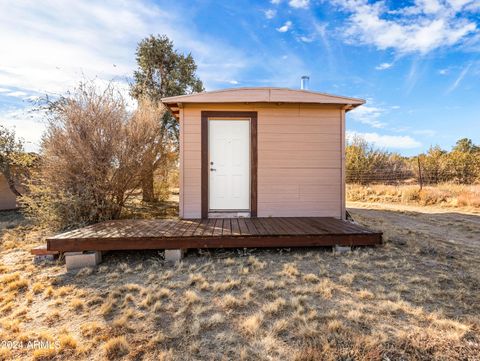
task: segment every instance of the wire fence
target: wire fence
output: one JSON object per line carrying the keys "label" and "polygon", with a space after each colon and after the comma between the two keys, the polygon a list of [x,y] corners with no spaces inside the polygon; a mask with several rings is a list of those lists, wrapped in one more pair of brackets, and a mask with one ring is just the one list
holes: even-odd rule
{"label": "wire fence", "polygon": [[407,183],[413,183],[418,182],[416,174],[410,170],[406,169],[396,170],[388,169],[360,170],[352,170],[346,169],[346,179],[347,183],[371,184],[376,183],[394,184]]}

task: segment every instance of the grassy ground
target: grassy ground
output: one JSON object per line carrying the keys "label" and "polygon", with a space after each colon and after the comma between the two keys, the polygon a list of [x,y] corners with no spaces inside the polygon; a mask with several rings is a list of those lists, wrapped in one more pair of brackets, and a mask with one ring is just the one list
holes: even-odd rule
{"label": "grassy ground", "polygon": [[435,205],[450,208],[455,208],[460,207],[474,209],[480,209],[480,185],[462,185],[445,183],[436,185],[424,186],[421,191],[418,185],[396,185],[374,184],[370,185],[348,184],[346,191],[348,201],[372,202],[412,204],[417,205]]}
{"label": "grassy ground", "polygon": [[[184,261],[175,267],[164,264],[161,252],[118,252],[107,254],[98,269],[85,269],[68,274],[61,263],[34,265],[28,251],[33,244],[40,243],[46,232],[32,227],[15,212],[0,213],[0,341],[23,342],[23,348],[11,349],[0,346],[0,359],[71,359],[198,360],[432,360],[479,360],[480,349],[480,218],[478,214],[416,207],[368,206],[353,203],[350,211],[360,223],[385,232],[386,243],[383,247],[358,249],[349,254],[335,254],[329,249],[299,249],[241,250],[206,252],[190,251]],[[28,341],[53,341],[53,348],[28,348]]]}

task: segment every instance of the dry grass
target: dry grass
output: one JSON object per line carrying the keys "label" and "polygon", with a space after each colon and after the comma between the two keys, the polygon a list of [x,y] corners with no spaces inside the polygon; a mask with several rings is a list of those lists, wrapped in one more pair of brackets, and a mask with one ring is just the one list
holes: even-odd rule
{"label": "dry grass", "polygon": [[221,250],[197,254],[192,250],[178,266],[172,267],[165,264],[158,252],[114,252],[106,255],[103,263],[97,269],[66,273],[63,265],[55,263],[34,265],[28,251],[32,244],[39,243],[44,233],[23,223],[14,227],[2,228],[0,242],[0,339],[58,341],[58,347],[43,349],[0,349],[0,359],[50,360],[103,359],[173,360],[195,359],[216,360],[228,359],[251,360],[432,360],[475,360],[480,353],[480,268],[480,216],[470,213],[452,212],[432,213],[419,208],[407,211],[378,208],[374,209],[351,209],[354,218],[361,223],[385,232],[385,246],[375,248],[360,248],[348,254],[334,254],[330,249],[250,250]]}
{"label": "dry grass", "polygon": [[406,203],[404,204],[434,205],[438,205],[446,207],[463,207],[480,208],[480,185],[466,185],[450,184],[446,183],[433,186],[425,186],[420,192],[419,185],[390,185],[378,184],[366,186],[355,184],[351,184],[347,185],[346,195],[348,201],[357,202]]}
{"label": "dry grass", "polygon": [[117,359],[129,353],[129,345],[124,336],[119,336],[121,337],[116,337],[111,339],[105,343],[103,347],[107,358],[113,360]]}

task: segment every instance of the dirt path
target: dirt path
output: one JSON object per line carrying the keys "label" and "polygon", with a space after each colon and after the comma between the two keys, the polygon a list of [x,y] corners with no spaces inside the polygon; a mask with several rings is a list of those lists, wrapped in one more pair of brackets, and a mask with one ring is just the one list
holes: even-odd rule
{"label": "dirt path", "polygon": [[472,252],[480,252],[480,213],[473,212],[468,210],[439,208],[435,207],[426,207],[407,205],[373,203],[351,202],[347,206],[354,218],[368,223],[380,229],[385,230],[392,226],[397,229],[402,228],[404,232],[413,234],[418,233],[430,236],[432,241],[439,242],[452,246],[460,246]]}

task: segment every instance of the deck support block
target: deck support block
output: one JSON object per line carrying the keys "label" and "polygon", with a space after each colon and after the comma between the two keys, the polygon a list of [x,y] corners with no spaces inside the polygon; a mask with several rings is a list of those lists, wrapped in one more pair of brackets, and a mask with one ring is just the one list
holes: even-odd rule
{"label": "deck support block", "polygon": [[186,249],[165,249],[164,257],[166,262],[171,262],[176,263],[180,261],[183,258],[185,253],[186,253]]}
{"label": "deck support block", "polygon": [[33,261],[34,264],[49,263],[53,262],[56,260],[57,256],[52,254],[44,254],[42,255],[35,255]]}
{"label": "deck support block", "polygon": [[340,254],[348,253],[351,252],[351,247],[349,246],[342,246],[336,245],[334,248],[334,252]]}
{"label": "deck support block", "polygon": [[65,252],[64,254],[66,265],[67,271],[78,269],[86,267],[94,267],[98,265],[102,260],[102,253],[99,251],[92,251],[88,252]]}

